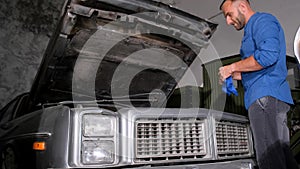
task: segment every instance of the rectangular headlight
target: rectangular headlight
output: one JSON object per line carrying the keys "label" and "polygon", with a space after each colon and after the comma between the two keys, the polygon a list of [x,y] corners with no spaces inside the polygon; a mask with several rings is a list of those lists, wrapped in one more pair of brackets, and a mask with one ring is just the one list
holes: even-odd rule
{"label": "rectangular headlight", "polygon": [[114,161],[114,145],[113,141],[105,140],[103,141],[84,141],[82,144],[82,162],[85,164],[112,164]]}
{"label": "rectangular headlight", "polygon": [[111,116],[99,115],[91,114],[87,114],[83,116],[83,135],[86,137],[93,137],[110,136],[114,136],[114,132],[116,131],[116,121],[115,117]]}

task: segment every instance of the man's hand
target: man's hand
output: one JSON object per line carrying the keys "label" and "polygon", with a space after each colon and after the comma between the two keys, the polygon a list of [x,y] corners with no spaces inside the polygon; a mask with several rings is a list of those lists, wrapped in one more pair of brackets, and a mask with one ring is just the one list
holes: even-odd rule
{"label": "man's hand", "polygon": [[242,77],[240,72],[234,72],[232,75],[233,80],[242,80]]}
{"label": "man's hand", "polygon": [[226,66],[220,67],[219,70],[219,83],[221,84],[230,76],[232,76],[234,80],[240,80],[242,79],[241,74],[241,72],[248,72],[257,71],[263,69],[263,68],[255,59],[253,55],[252,55],[247,58],[231,64]]}
{"label": "man's hand", "polygon": [[224,66],[219,68],[219,74],[218,72],[219,78],[219,83],[222,84],[223,84],[223,83],[226,79],[227,78],[231,76],[232,76],[233,72],[234,74],[233,70],[233,66],[232,64],[230,65]]}

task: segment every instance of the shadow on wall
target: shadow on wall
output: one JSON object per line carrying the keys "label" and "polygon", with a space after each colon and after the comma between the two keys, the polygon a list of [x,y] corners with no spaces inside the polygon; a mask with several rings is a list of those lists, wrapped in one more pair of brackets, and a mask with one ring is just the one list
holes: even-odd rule
{"label": "shadow on wall", "polygon": [[0,109],[2,107],[16,96],[26,91],[29,91],[43,55],[51,35],[54,30],[59,18],[61,8],[62,8],[64,1],[60,0],[53,0],[49,1],[45,0],[2,0],[0,3]]}

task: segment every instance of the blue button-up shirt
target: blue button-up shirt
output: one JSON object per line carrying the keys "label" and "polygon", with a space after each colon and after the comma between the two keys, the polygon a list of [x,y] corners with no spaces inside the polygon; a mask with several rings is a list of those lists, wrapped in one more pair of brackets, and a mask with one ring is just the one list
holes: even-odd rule
{"label": "blue button-up shirt", "polygon": [[251,16],[244,29],[244,35],[241,46],[240,53],[243,59],[253,55],[256,60],[263,68],[262,70],[242,73],[242,81],[245,91],[245,106],[247,110],[250,105],[258,99],[265,96],[272,96],[280,100],[293,105],[290,88],[286,80],[287,75],[286,58],[286,48],[284,32],[277,19],[273,15],[265,13],[256,13]]}

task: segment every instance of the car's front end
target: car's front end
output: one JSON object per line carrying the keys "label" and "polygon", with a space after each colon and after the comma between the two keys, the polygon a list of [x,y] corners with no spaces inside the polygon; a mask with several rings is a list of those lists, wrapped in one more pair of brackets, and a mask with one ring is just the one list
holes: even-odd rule
{"label": "car's front end", "polygon": [[[46,158],[42,155],[47,155],[47,160],[40,160],[41,168],[151,168],[156,169],[160,168],[197,169],[210,169],[214,168],[223,169],[227,168],[236,169],[253,169],[255,165],[252,139],[248,121],[245,117],[222,112],[203,109],[168,109],[156,108],[122,109],[118,112],[114,112],[109,110],[80,104],[80,108],[73,108],[63,114],[70,114],[70,123],[66,125],[59,124],[67,121],[65,120],[56,120],[56,125],[68,127],[63,129],[59,127],[51,133],[57,133],[52,135],[51,142],[46,153],[40,151],[40,158]],[[58,135],[56,130],[67,131],[67,128],[70,130],[63,135]],[[65,140],[61,140],[62,136]]]}

